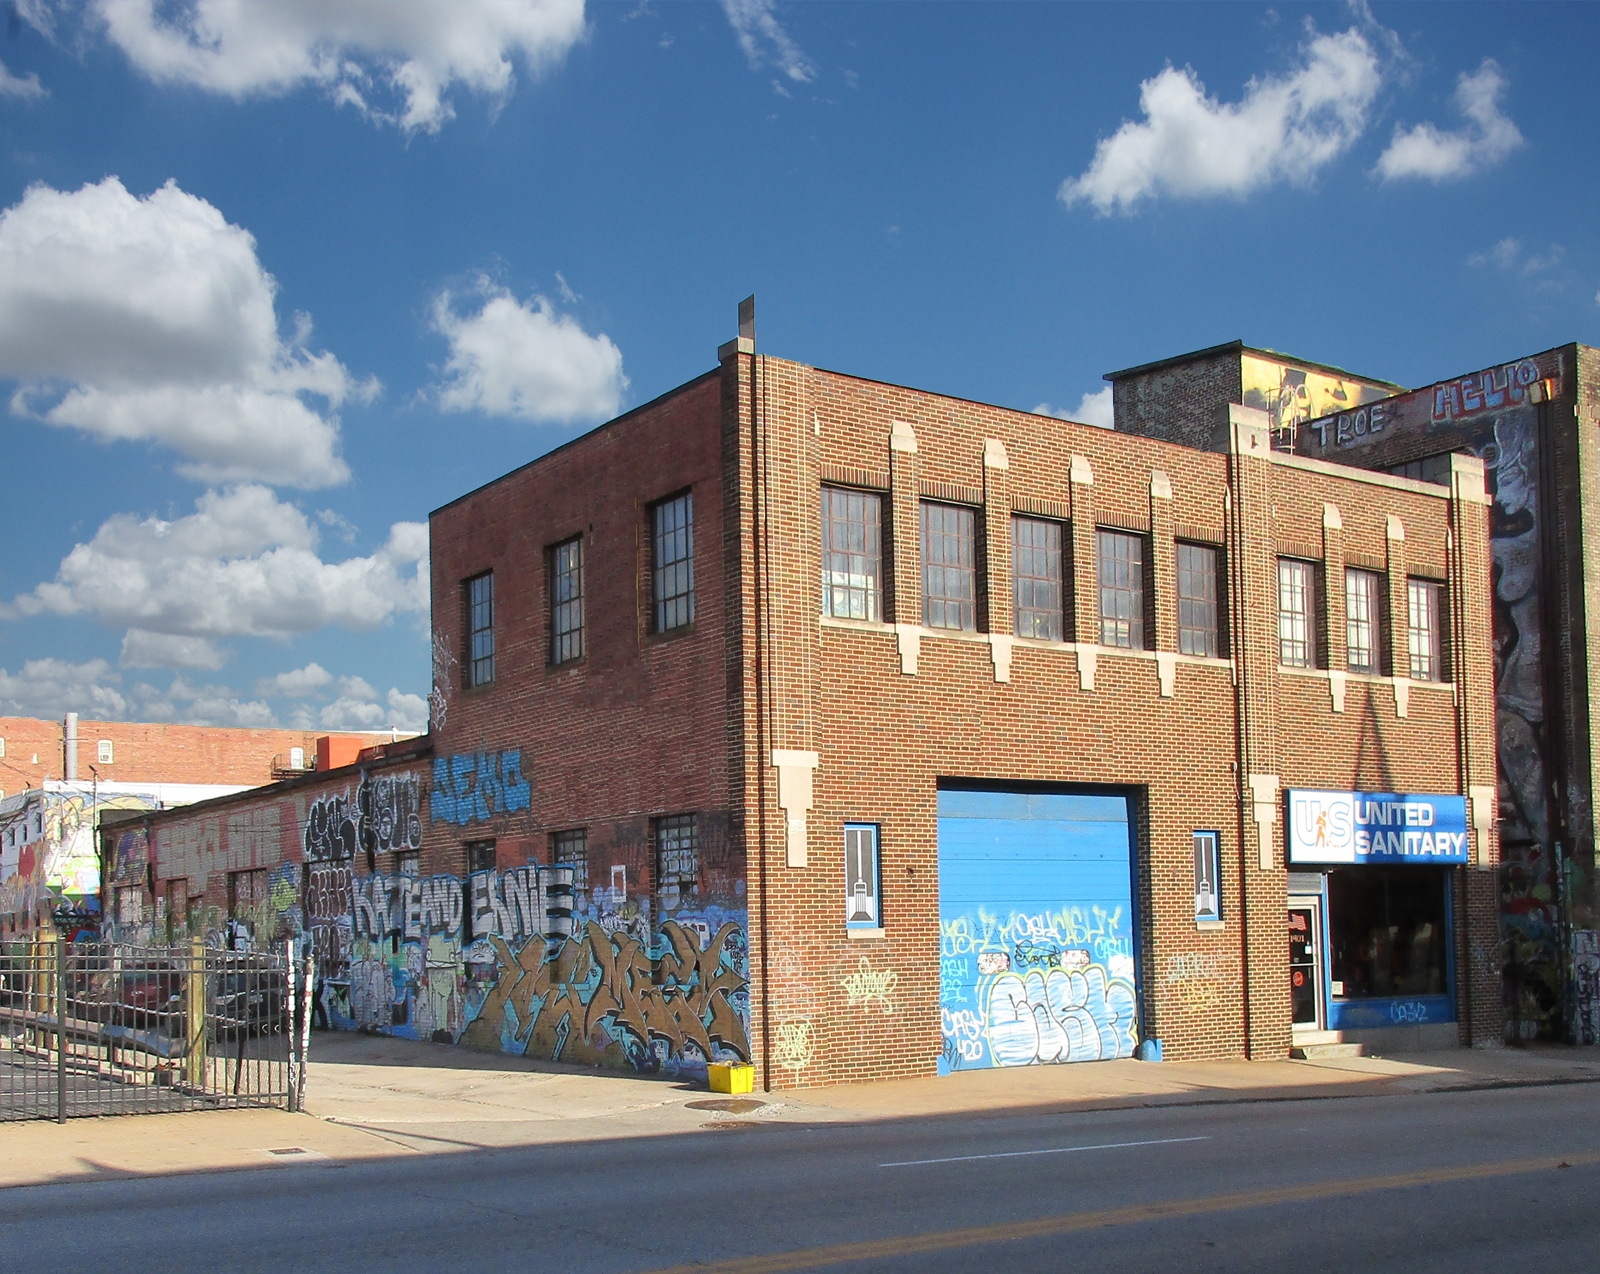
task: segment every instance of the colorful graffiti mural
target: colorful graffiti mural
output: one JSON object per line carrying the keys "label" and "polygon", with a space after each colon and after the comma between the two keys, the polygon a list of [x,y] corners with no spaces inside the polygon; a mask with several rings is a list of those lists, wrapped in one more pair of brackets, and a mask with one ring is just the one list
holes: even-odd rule
{"label": "colorful graffiti mural", "polygon": [[496,753],[464,754],[435,758],[430,810],[432,819],[463,825],[476,821],[486,821],[498,815],[529,809],[531,802],[531,785],[523,775],[520,750],[508,750]]}
{"label": "colorful graffiti mural", "polygon": [[1292,429],[1301,422],[1366,405],[1394,393],[1394,387],[1345,375],[1307,368],[1246,352],[1241,355],[1241,375],[1244,406],[1267,411],[1270,427],[1276,431]]}
{"label": "colorful graffiti mural", "polygon": [[648,907],[628,907],[612,896],[590,904],[569,921],[560,879],[571,869],[529,866],[499,871],[418,878],[378,874],[353,879],[348,1010],[330,1005],[332,1024],[568,1061],[669,1073],[702,1074],[707,1062],[749,1060],[748,958],[744,913],[711,905],[682,910],[650,932]]}

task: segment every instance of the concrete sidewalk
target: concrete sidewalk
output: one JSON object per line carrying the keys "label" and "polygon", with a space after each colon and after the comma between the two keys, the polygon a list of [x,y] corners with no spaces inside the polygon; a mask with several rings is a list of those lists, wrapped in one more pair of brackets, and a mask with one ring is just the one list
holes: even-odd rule
{"label": "concrete sidewalk", "polygon": [[1273,1062],[1144,1063],[1125,1061],[973,1072],[948,1077],[876,1082],[727,1099],[685,1082],[597,1071],[445,1046],[342,1033],[315,1036],[305,1112],[228,1111],[5,1125],[0,1186],[252,1169],[284,1170],[366,1160],[588,1140],[689,1133],[759,1123],[813,1124],[983,1114],[1067,1112],[1151,1106],[1411,1094],[1491,1087],[1600,1082],[1600,1048],[1459,1050],[1395,1057]]}

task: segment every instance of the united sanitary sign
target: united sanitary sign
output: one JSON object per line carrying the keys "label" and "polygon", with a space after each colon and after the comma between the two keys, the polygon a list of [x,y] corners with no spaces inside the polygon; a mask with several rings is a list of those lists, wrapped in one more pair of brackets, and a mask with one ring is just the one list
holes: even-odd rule
{"label": "united sanitary sign", "polygon": [[1465,797],[1457,795],[1371,793],[1290,789],[1287,793],[1289,862],[1312,864],[1403,863],[1428,864],[1465,864],[1468,860]]}

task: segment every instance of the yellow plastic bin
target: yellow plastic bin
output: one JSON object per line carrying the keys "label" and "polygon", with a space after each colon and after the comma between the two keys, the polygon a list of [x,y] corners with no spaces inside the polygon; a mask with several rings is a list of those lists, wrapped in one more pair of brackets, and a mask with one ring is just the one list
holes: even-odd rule
{"label": "yellow plastic bin", "polygon": [[708,1075],[710,1091],[729,1094],[748,1094],[753,1092],[754,1078],[754,1065],[728,1064],[714,1064],[708,1064]]}

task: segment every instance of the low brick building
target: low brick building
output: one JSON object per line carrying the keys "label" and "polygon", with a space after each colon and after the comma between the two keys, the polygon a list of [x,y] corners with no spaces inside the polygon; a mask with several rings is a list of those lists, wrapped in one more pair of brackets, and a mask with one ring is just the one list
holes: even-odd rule
{"label": "low brick building", "polygon": [[[150,872],[226,915],[238,872],[281,872],[285,903],[299,886],[303,916],[272,933],[346,923],[346,960],[323,994],[330,1020],[564,1060],[696,1074],[708,1060],[750,1060],[767,1087],[1120,1056],[1158,1039],[1169,1057],[1274,1057],[1327,1039],[1483,1043],[1503,1030],[1494,945],[1496,860],[1488,506],[1481,460],[1457,457],[1444,487],[1273,451],[1269,415],[1238,404],[1223,413],[1214,451],[1136,437],[760,357],[745,325],[712,371],[435,512],[430,519],[436,680],[432,735],[346,770],[149,818]],[[362,832],[400,809],[372,785],[417,784],[403,844]],[[350,883],[344,922],[317,880],[336,867]],[[342,799],[352,831],[324,849],[319,828]]]}
{"label": "low brick building", "polygon": [[[265,784],[278,778],[352,760],[361,749],[394,740],[392,732],[321,736],[303,731],[81,720],[70,712],[60,721],[0,716],[0,940],[26,939],[43,928],[83,935],[99,929],[105,881],[97,831],[102,819],[178,806]],[[165,923],[155,926],[155,897],[142,873],[138,881],[122,880],[123,932],[130,938],[167,932]]]}

